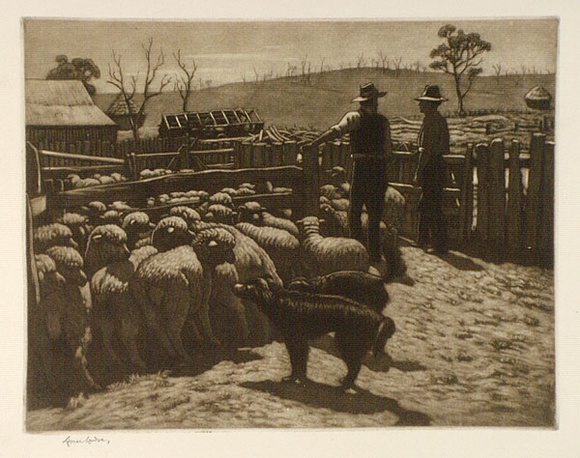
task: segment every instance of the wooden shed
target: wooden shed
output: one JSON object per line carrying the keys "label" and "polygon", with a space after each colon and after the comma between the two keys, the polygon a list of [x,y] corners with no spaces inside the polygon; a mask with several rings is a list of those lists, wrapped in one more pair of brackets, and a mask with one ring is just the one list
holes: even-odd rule
{"label": "wooden shed", "polygon": [[[119,127],[120,130],[131,130],[130,113],[135,115],[138,111],[137,107],[131,99],[128,104],[122,93],[119,93],[106,111],[106,115],[112,119]],[[138,128],[142,126],[146,116],[143,114],[137,122]]]}
{"label": "wooden shed", "polygon": [[25,85],[26,111],[26,139],[36,145],[39,141],[50,142],[73,142],[89,140],[104,140],[116,142],[118,126],[101,109],[96,106],[81,81],[71,80],[26,80]]}

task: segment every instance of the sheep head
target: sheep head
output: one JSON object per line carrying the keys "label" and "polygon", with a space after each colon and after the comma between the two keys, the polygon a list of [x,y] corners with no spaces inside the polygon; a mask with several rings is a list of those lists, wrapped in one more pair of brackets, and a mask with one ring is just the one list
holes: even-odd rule
{"label": "sheep head", "polygon": [[258,202],[251,201],[243,204],[238,207],[238,222],[248,222],[257,225],[263,225],[263,211],[267,210]]}
{"label": "sheep head", "polygon": [[228,230],[218,227],[202,230],[195,234],[192,241],[192,246],[200,258],[201,262],[210,266],[215,266],[226,262],[232,264],[235,262],[234,248],[236,243],[235,238]]}
{"label": "sheep head", "polygon": [[42,253],[51,247],[56,246],[69,246],[78,249],[78,244],[74,241],[71,229],[63,224],[59,223],[55,223],[43,226],[42,226],[35,229],[33,239],[34,246],[37,253]]}
{"label": "sheep head", "polygon": [[164,252],[183,245],[190,245],[192,238],[192,236],[188,229],[188,225],[185,220],[177,216],[168,216],[159,221],[152,233],[151,240],[151,244],[160,252]]}
{"label": "sheep head", "polygon": [[119,262],[127,260],[129,256],[129,251],[127,247],[127,235],[125,231],[117,225],[111,224],[106,224],[95,228],[90,234],[85,255],[85,259],[87,272],[91,276],[99,269],[115,262]]}

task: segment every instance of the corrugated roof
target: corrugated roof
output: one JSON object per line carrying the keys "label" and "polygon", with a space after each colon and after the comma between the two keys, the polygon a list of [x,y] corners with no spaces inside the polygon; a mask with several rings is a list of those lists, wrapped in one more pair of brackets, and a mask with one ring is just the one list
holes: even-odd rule
{"label": "corrugated roof", "polygon": [[113,126],[116,124],[102,111],[95,105],[81,81],[26,80],[25,84],[26,102],[26,125],[31,126]]}

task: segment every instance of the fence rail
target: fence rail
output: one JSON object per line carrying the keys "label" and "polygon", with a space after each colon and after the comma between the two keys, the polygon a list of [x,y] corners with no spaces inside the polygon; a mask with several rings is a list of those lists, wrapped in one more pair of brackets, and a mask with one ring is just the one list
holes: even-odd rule
{"label": "fence rail", "polygon": [[[507,143],[499,138],[489,143],[469,144],[464,154],[444,155],[447,170],[444,197],[444,211],[447,216],[449,236],[465,246],[478,246],[502,255],[523,257],[534,262],[550,266],[553,261],[554,222],[554,143],[547,141],[545,134],[535,133],[531,139],[529,151],[523,151],[519,142],[515,140]],[[241,170],[269,170],[273,167],[299,166],[304,176],[301,209],[305,214],[317,214],[319,185],[326,172],[336,166],[343,166],[347,172],[351,169],[350,143],[342,141],[329,142],[319,151],[306,153],[293,141],[272,144],[243,142],[238,139],[216,139],[189,142],[190,148],[140,153],[123,150],[124,146],[116,149],[115,154],[122,152],[121,157],[98,156],[94,157],[75,153],[37,150],[37,160],[41,174],[60,175],[73,172],[95,172],[117,167],[131,171],[129,177],[137,178],[139,171],[147,168],[196,169],[213,168]],[[417,204],[421,190],[410,185],[419,158],[411,146],[409,151],[395,151],[388,172],[392,185],[404,195],[407,203],[403,235],[413,238],[417,235]],[[37,186],[41,178],[30,180],[32,186]],[[164,143],[157,141],[149,143],[157,147]],[[180,146],[189,144],[180,141]],[[176,139],[164,139],[169,142]]]}

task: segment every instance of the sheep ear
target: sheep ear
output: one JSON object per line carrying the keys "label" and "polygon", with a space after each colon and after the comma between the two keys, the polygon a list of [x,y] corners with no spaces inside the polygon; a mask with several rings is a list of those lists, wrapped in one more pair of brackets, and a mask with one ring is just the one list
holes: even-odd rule
{"label": "sheep ear", "polygon": [[317,222],[322,223],[326,223],[326,220],[322,218],[321,218],[317,220],[319,221]]}
{"label": "sheep ear", "polygon": [[156,226],[154,223],[150,222],[149,225],[150,228],[155,228]]}
{"label": "sheep ear", "polygon": [[102,234],[97,234],[92,237],[93,240],[98,240],[102,238]]}
{"label": "sheep ear", "polygon": [[167,230],[168,233],[173,233],[175,229],[175,227],[168,227]]}
{"label": "sheep ear", "polygon": [[129,223],[129,225],[133,225],[137,222],[136,221],[135,219],[131,219]]}
{"label": "sheep ear", "polygon": [[208,244],[208,247],[214,247],[218,246],[218,243],[214,240],[210,240]]}

